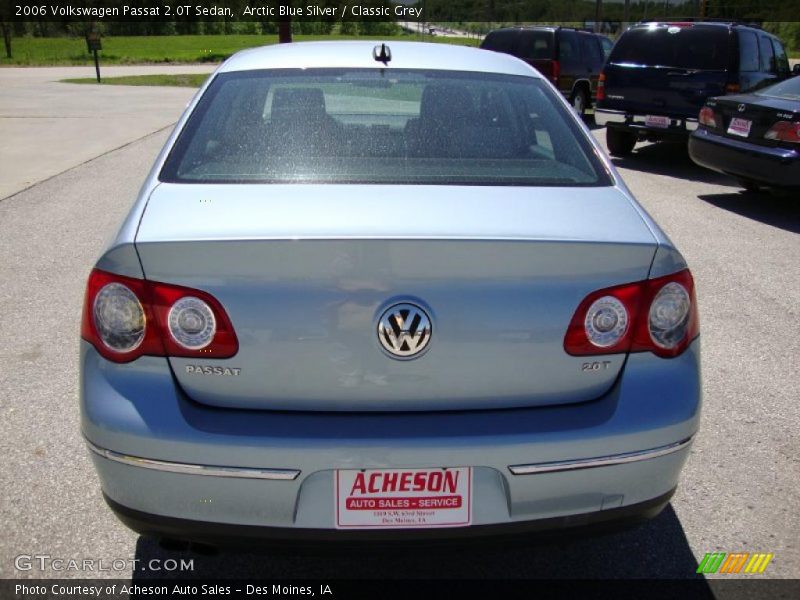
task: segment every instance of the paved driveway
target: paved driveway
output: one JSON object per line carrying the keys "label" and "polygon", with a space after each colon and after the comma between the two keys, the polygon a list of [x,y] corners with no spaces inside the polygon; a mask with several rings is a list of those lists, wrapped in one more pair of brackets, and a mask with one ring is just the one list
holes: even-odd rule
{"label": "paved driveway", "polygon": [[[0,186],[1,199],[43,180],[170,125],[175,122],[195,90],[186,88],[81,85],[60,83],[60,79],[96,76],[93,67],[50,67],[44,68],[0,68]],[[101,75],[105,77],[159,73],[192,73],[213,71],[214,66],[172,66],[102,67]]]}

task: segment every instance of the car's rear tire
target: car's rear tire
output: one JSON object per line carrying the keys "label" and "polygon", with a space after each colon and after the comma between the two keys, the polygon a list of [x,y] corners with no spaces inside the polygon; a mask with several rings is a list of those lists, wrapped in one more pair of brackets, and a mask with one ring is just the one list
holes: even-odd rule
{"label": "car's rear tire", "polygon": [[573,91],[573,94],[570,102],[574,110],[579,117],[585,118],[588,105],[589,102],[587,93],[584,87],[579,87]]}
{"label": "car's rear tire", "polygon": [[622,157],[630,155],[637,141],[637,134],[619,129],[608,127],[606,135],[607,146],[610,154],[614,156]]}

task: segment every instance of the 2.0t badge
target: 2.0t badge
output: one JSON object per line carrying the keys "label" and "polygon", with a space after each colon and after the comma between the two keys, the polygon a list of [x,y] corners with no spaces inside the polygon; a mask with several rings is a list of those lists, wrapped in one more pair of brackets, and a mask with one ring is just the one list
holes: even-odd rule
{"label": "2.0t badge", "polygon": [[414,304],[406,303],[400,303],[392,306],[383,312],[379,320],[377,330],[378,337],[382,346],[392,357],[400,359],[409,359],[418,356],[429,344],[432,332],[431,322],[426,312],[420,307]]}

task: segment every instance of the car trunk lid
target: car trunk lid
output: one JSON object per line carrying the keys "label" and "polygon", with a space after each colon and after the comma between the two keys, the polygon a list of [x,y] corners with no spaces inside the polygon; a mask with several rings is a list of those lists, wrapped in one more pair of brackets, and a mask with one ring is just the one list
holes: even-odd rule
{"label": "car trunk lid", "polygon": [[[760,95],[735,95],[715,99],[708,104],[714,108],[718,116],[718,121],[725,136],[735,139],[746,139],[750,142],[765,146],[777,146],[779,142],[765,138],[765,134],[779,121],[795,122],[800,120],[800,110],[796,101]],[[734,119],[738,120],[734,125]]]}
{"label": "car trunk lid", "polygon": [[[135,241],[147,278],[204,290],[219,300],[229,315],[239,340],[238,354],[227,360],[169,359],[181,388],[195,401],[215,406],[258,409],[356,411],[455,410],[547,405],[587,401],[603,395],[614,382],[624,362],[624,355],[605,356],[603,370],[582,370],[586,357],[572,357],[563,350],[564,333],[577,306],[588,293],[609,286],[646,278],[656,247],[655,238],[628,197],[614,187],[560,188],[334,185],[160,185],[152,193]],[[428,351],[414,360],[395,360],[380,349],[376,322],[384,309],[401,300],[416,303],[430,314],[433,330]],[[230,366],[229,375],[216,375],[194,367],[207,365]]]}

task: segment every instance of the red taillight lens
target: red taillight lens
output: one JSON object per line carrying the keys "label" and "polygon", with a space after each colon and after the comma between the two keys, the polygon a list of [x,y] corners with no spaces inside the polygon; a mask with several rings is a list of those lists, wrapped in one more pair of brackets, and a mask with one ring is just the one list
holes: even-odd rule
{"label": "red taillight lens", "polygon": [[551,79],[554,85],[558,87],[560,75],[560,62],[557,60],[552,61],[552,66]]}
{"label": "red taillight lens", "polygon": [[698,334],[699,327],[693,279],[689,271],[685,270],[668,276],[599,290],[587,296],[579,305],[569,325],[564,342],[566,352],[575,356],[638,352],[651,352],[661,357],[673,357],[681,354]]}
{"label": "red taillight lens", "polygon": [[599,76],[597,87],[596,96],[596,100],[599,101],[604,100],[606,96],[605,93],[605,83],[606,77],[604,72],[601,72]]}
{"label": "red taillight lens", "polygon": [[800,122],[778,121],[764,135],[765,139],[794,143],[800,143]]}
{"label": "red taillight lens", "polygon": [[735,94],[740,92],[741,88],[740,84],[736,83],[729,83],[725,86],[725,90],[726,94]]}
{"label": "red taillight lens", "polygon": [[718,128],[715,111],[710,107],[704,106],[701,110],[698,117],[698,120],[701,125],[712,128]]}
{"label": "red taillight lens", "polygon": [[84,339],[93,344],[101,355],[114,362],[129,362],[143,355],[215,358],[229,358],[238,352],[238,341],[229,318],[219,302],[209,294],[190,288],[120,276],[96,269],[90,274],[85,297],[81,334]]}

